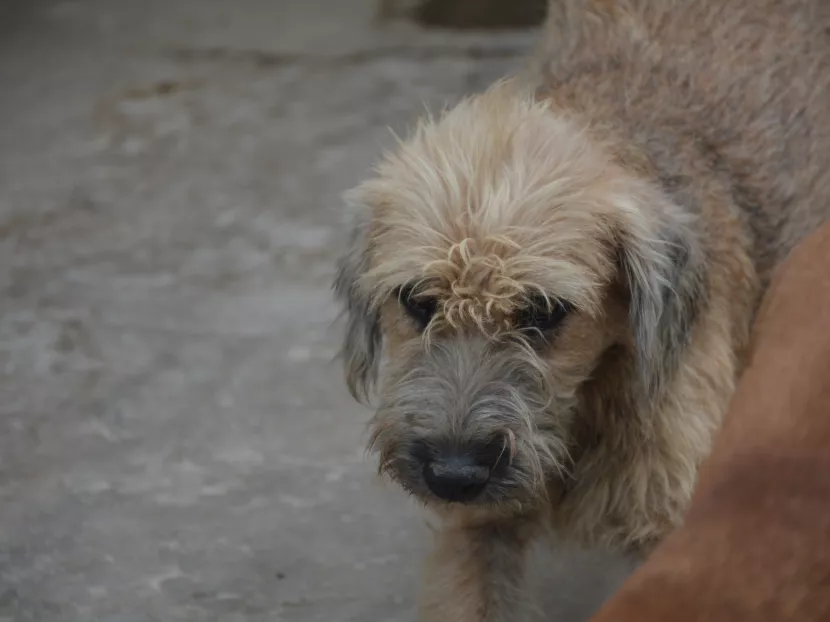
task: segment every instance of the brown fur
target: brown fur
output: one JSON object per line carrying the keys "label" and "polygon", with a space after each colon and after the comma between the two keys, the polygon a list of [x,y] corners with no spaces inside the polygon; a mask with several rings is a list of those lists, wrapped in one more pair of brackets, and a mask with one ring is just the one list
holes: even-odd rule
{"label": "brown fur", "polygon": [[[819,0],[559,0],[553,4],[529,85],[511,79],[420,125],[349,198],[358,214],[350,248],[340,264],[336,288],[349,316],[345,347],[348,383],[357,397],[368,395],[377,383],[380,404],[372,425],[372,445],[379,452],[381,469],[445,519],[428,573],[424,611],[428,620],[499,621],[519,618],[522,551],[529,538],[549,529],[581,544],[647,550],[682,523],[697,476],[734,389],[757,302],[773,268],[795,243],[830,215],[830,5]],[[447,447],[482,456],[492,475],[482,495],[466,503],[445,503],[425,484],[421,469]],[[539,337],[522,319],[544,310],[571,309],[559,325]],[[413,318],[412,301],[435,311],[422,333]]]}
{"label": "brown fur", "polygon": [[683,528],[667,539],[592,621],[595,622],[663,622],[709,622],[751,620],[755,622],[822,621],[830,618],[830,367],[830,225],[826,225],[796,248],[775,278],[757,319],[749,362],[712,453],[704,467]]}

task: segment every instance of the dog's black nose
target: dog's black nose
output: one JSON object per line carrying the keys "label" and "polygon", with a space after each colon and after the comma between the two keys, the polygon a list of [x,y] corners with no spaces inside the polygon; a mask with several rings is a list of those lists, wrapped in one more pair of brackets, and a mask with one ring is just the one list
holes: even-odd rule
{"label": "dog's black nose", "polygon": [[437,457],[425,463],[423,471],[425,481],[431,492],[441,499],[452,502],[466,502],[472,500],[485,488],[490,476],[490,469],[477,463],[474,457],[460,453]]}

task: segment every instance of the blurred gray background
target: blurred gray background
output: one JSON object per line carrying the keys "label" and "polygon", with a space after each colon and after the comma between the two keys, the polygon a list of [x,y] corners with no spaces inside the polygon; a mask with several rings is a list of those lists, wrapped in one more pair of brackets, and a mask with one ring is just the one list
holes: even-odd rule
{"label": "blurred gray background", "polygon": [[[378,25],[373,0],[0,0],[0,622],[265,622],[414,621],[418,570],[430,540],[423,513],[392,486],[380,483],[363,449],[368,414],[348,397],[333,357],[339,342],[329,284],[344,235],[340,194],[358,181],[390,138],[387,126],[402,133],[426,105],[436,109],[518,67],[538,33],[531,30],[490,32],[425,29],[402,18]],[[628,564],[596,555],[561,551],[540,556],[545,571],[534,571],[535,593],[549,620],[581,621],[623,576]]]}

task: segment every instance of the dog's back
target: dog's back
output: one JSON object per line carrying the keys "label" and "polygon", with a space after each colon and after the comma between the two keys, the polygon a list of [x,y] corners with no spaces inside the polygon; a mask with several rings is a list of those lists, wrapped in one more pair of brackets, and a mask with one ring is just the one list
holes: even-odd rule
{"label": "dog's back", "polygon": [[543,83],[574,107],[587,109],[592,122],[602,119],[626,140],[646,146],[651,163],[667,185],[676,184],[684,178],[700,178],[702,167],[718,172],[744,214],[752,240],[751,251],[762,281],[793,244],[830,215],[830,63],[830,2],[821,0],[553,0],[539,56],[544,63]]}
{"label": "dog's back", "polygon": [[712,455],[702,471],[701,480],[683,528],[666,541],[592,622],[658,621],[687,622],[750,620],[757,622],[814,621],[830,619],[830,359],[830,223],[798,246],[777,275],[758,316],[752,355]]}

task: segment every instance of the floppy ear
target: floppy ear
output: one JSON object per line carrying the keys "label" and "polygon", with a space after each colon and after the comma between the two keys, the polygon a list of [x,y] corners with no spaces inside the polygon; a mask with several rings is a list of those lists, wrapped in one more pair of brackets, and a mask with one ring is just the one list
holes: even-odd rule
{"label": "floppy ear", "polygon": [[335,297],[345,306],[343,312],[346,317],[346,330],[341,354],[344,362],[347,386],[353,397],[359,401],[365,401],[376,379],[377,371],[377,359],[381,344],[381,335],[378,312],[372,305],[368,294],[359,287],[359,280],[369,267],[368,253],[369,219],[365,214],[357,217],[349,237],[348,248],[338,262],[334,286]]}
{"label": "floppy ear", "polygon": [[634,336],[638,370],[646,399],[652,401],[659,397],[662,388],[676,370],[684,349],[688,345],[698,313],[707,296],[705,277],[705,254],[695,231],[679,214],[658,215],[659,220],[637,233],[629,232],[623,241],[623,262],[630,292],[629,317]]}

